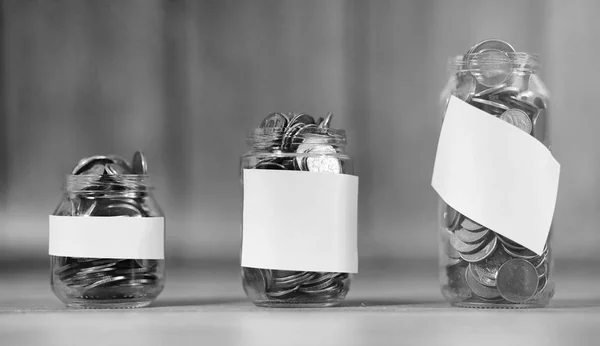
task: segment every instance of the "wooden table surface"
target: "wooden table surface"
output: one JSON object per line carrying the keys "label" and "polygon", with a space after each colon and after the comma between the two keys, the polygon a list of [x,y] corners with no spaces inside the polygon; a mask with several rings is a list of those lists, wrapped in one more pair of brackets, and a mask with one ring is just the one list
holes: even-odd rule
{"label": "wooden table surface", "polygon": [[559,263],[555,272],[557,292],[550,308],[526,310],[499,310],[452,308],[443,302],[438,288],[436,263],[432,261],[398,260],[371,262],[361,266],[361,273],[355,277],[346,303],[342,307],[319,309],[274,309],[256,308],[246,300],[240,285],[239,271],[235,263],[206,263],[168,271],[167,288],[152,307],[133,310],[66,310],[49,290],[49,275],[46,268],[0,271],[0,345],[83,345],[361,345],[563,345],[600,345],[600,263]]}

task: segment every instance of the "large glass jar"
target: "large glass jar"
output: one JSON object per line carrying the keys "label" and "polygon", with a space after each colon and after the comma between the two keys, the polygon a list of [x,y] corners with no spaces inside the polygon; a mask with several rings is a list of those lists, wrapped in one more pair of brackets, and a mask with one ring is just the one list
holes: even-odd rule
{"label": "large glass jar", "polygon": [[[314,187],[312,203],[306,203],[299,194],[290,190],[297,184],[293,180],[287,187],[263,186],[261,192],[276,198],[283,207],[295,213],[295,217],[282,220],[280,215],[267,215],[272,212],[280,214],[282,209],[262,211],[265,215],[261,216],[259,228],[265,228],[275,222],[279,224],[281,234],[289,240],[284,244],[270,236],[263,238],[260,255],[261,261],[286,247],[279,258],[261,262],[267,264],[254,266],[245,264],[249,255],[250,236],[246,227],[248,215],[247,189],[244,198],[244,219],[242,253],[242,288],[255,305],[265,307],[324,307],[337,305],[343,301],[350,288],[351,272],[339,270],[312,270],[307,268],[320,268],[322,263],[306,264],[318,257],[327,257],[326,261],[337,263],[332,268],[342,262],[356,262],[356,220],[351,220],[338,236],[329,234],[333,229],[322,230],[322,238],[310,244],[296,255],[292,254],[305,234],[308,238],[315,231],[308,226],[297,235],[291,227],[312,219],[317,220],[320,215],[337,214],[335,210],[346,201],[330,203],[320,210],[313,210],[318,198],[328,198],[327,186]],[[354,178],[352,161],[345,151],[346,139],[345,131],[329,128],[331,113],[324,119],[315,120],[311,115],[272,113],[248,137],[249,151],[241,157],[243,184],[248,185],[248,178],[244,179],[245,171],[265,170],[274,171],[285,171],[283,177],[293,176],[297,172],[302,172],[300,177],[309,178],[323,173],[320,177]],[[333,220],[338,217],[345,215],[332,215]],[[288,267],[292,261],[295,268]],[[307,190],[311,190],[313,186],[306,186]],[[346,210],[357,207],[350,205]]]}
{"label": "large glass jar", "polygon": [[56,296],[69,307],[80,308],[131,308],[147,306],[156,299],[163,289],[165,282],[164,240],[164,217],[153,195],[154,189],[147,174],[143,157],[137,163],[144,166],[137,171],[134,164],[133,171],[128,162],[114,156],[97,156],[82,160],[71,175],[67,176],[61,201],[50,218],[51,287]]}
{"label": "large glass jar", "polygon": [[[457,211],[440,199],[439,204],[440,277],[442,294],[453,306],[467,307],[512,308],[543,307],[548,304],[554,293],[554,284],[552,280],[551,228],[543,253],[536,254],[524,246],[481,225]],[[508,43],[498,40],[486,40],[472,47],[468,53],[451,59],[449,65],[450,77],[441,95],[442,106],[445,110],[452,95],[488,113],[517,127],[550,148],[548,108],[549,94],[538,74],[540,65],[538,55],[516,52]]]}

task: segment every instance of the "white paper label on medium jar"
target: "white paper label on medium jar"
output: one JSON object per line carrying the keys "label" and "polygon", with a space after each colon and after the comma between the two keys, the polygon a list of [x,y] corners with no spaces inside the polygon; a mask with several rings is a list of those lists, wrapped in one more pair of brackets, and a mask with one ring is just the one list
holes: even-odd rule
{"label": "white paper label on medium jar", "polygon": [[357,230],[358,177],[349,175],[328,173],[243,169],[243,191],[244,189],[242,256],[241,263],[243,267],[264,268],[282,270],[355,273],[358,271]]}
{"label": "white paper label on medium jar", "polygon": [[49,216],[49,254],[55,256],[94,258],[134,259],[164,259],[164,217],[154,217],[143,218],[135,217],[93,217]]}
{"label": "white paper label on medium jar", "polygon": [[432,186],[443,200],[453,208],[474,221],[530,249],[538,254],[542,253],[549,233],[554,212],[558,189],[560,166],[547,148],[536,139],[520,129],[468,104],[452,95],[446,112],[441,132],[433,171]]}

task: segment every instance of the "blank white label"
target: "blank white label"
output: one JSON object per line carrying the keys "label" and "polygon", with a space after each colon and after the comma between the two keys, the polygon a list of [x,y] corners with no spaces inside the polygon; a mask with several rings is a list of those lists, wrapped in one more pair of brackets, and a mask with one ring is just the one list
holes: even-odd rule
{"label": "blank white label", "polygon": [[243,216],[242,266],[283,270],[356,273],[358,269],[357,240],[357,217],[358,177],[349,175],[311,172],[244,169],[243,173],[244,191]]}
{"label": "blank white label", "polygon": [[55,256],[126,259],[164,259],[164,217],[158,217],[141,218],[135,217],[89,217],[49,216],[49,254]]}
{"label": "blank white label", "polygon": [[524,246],[541,255],[548,236],[554,212],[558,189],[560,166],[547,148],[537,140],[520,129],[466,103],[455,97],[451,97],[445,116],[440,136],[432,179],[432,186],[447,204],[476,222]]}

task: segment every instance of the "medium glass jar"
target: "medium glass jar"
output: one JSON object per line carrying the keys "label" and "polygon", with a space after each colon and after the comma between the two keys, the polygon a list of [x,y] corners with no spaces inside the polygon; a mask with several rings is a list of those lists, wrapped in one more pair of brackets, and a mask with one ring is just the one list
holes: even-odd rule
{"label": "medium glass jar", "polygon": [[88,171],[67,176],[63,195],[58,206],[50,218],[51,287],[56,296],[69,307],[82,308],[127,308],[144,307],[154,301],[164,288],[165,280],[164,239],[164,221],[163,214],[155,200],[149,176],[145,174],[145,167],[143,174],[132,174],[131,170],[110,162],[112,158],[89,158]]}
{"label": "medium glass jar", "polygon": [[[302,172],[299,178],[331,178],[337,176],[343,178],[353,177],[353,161],[345,151],[346,139],[345,131],[329,128],[331,114],[325,119],[315,120],[311,115],[272,113],[248,137],[249,151],[241,157],[242,179],[245,184],[242,256],[242,282],[245,293],[259,307],[324,307],[337,305],[343,301],[349,290],[352,275],[350,270],[317,270],[309,268],[338,268],[339,262],[356,262],[356,220],[351,220],[347,229],[340,229],[341,236],[330,235],[331,229],[319,231],[323,237],[297,251],[298,244],[304,241],[301,237],[309,237],[317,231],[309,226],[302,226],[300,238],[291,230],[300,223],[318,219],[319,214],[335,213],[337,207],[345,202],[326,204],[325,209],[317,210],[311,209],[311,203],[306,203],[299,194],[291,190],[296,184],[293,179],[287,186],[277,187],[275,178],[271,179],[275,193],[268,186],[269,180],[261,187],[259,193],[276,198],[284,208],[292,211],[296,216],[291,219],[281,219],[281,209],[258,211],[266,215],[259,217],[259,233],[273,223],[280,225],[280,235],[288,240],[282,244],[272,233],[262,239],[257,255],[262,265],[249,265],[251,236],[248,227],[248,184],[248,176],[244,171],[251,170],[285,171],[283,178]],[[319,203],[314,198],[336,192],[326,192],[327,187],[315,187],[313,203]],[[324,258],[324,263],[315,263],[317,258]],[[274,252],[283,252],[274,259]],[[338,263],[329,267],[331,261]],[[307,190],[314,188],[307,185]],[[298,255],[292,255],[295,250]]]}
{"label": "medium glass jar", "polygon": [[[538,255],[520,244],[477,223],[457,211],[440,199],[438,212],[440,244],[439,250],[441,291],[445,299],[454,306],[467,307],[512,308],[545,307],[554,294],[555,287],[552,278],[551,228],[543,253]],[[441,95],[444,112],[452,95],[486,112],[519,128],[550,148],[548,111],[549,93],[539,77],[539,57],[534,54],[516,52],[508,43],[498,40],[487,40],[476,45],[466,54],[451,59],[449,65],[450,78]]]}

